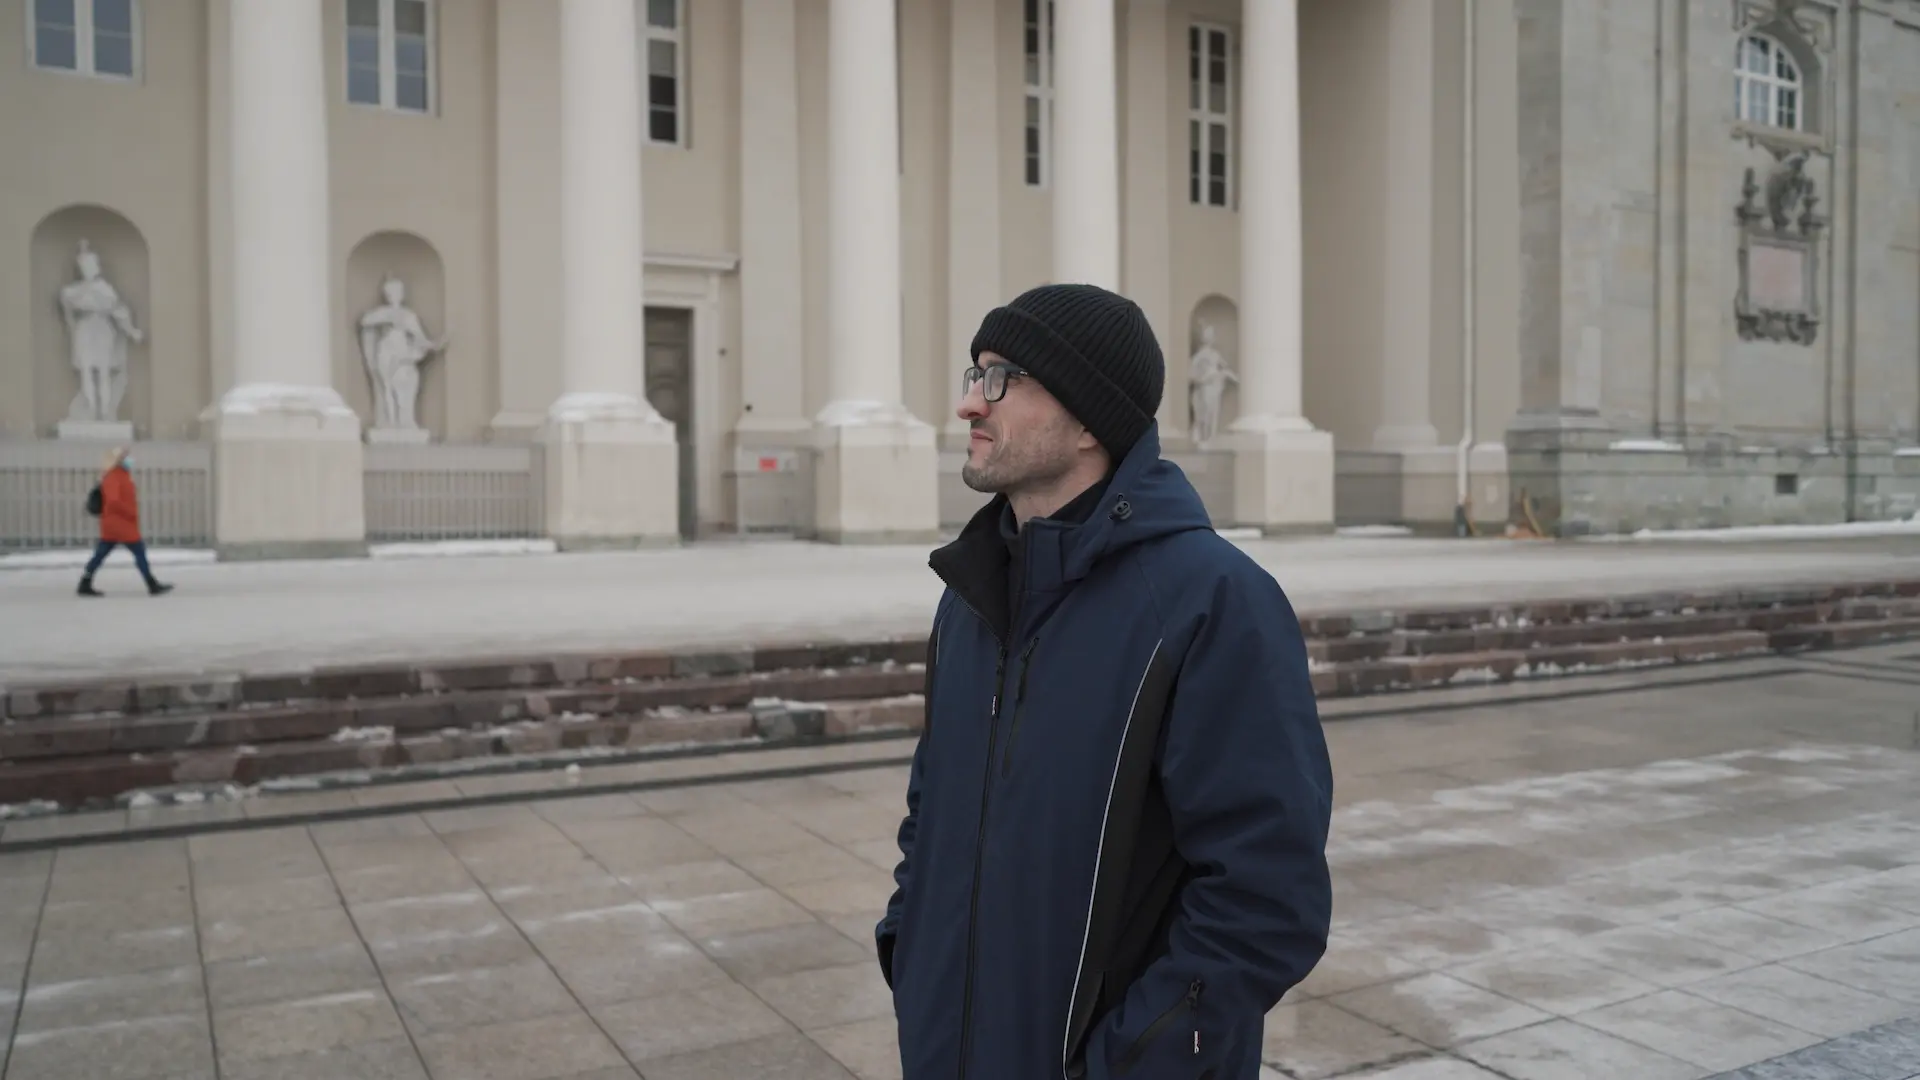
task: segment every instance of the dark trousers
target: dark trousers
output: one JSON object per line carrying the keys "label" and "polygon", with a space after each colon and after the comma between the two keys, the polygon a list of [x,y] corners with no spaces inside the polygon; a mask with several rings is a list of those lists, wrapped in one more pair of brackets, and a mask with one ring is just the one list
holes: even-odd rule
{"label": "dark trousers", "polygon": [[[136,541],[124,544],[131,553],[141,575],[150,586],[156,583],[149,566],[144,542]],[[120,542],[101,540],[97,544],[93,555],[85,567],[84,577],[90,579],[115,547],[120,546]]]}

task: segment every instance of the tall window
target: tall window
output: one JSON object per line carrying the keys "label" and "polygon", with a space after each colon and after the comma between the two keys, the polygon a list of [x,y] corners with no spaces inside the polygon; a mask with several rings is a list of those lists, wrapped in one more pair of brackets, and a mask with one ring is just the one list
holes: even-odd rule
{"label": "tall window", "polygon": [[655,143],[683,145],[686,137],[685,110],[685,53],[683,0],[647,0],[645,40],[648,139]]}
{"label": "tall window", "polygon": [[429,0],[347,0],[347,33],[348,97],[351,102],[404,111],[425,113],[432,111],[432,10]]}
{"label": "tall window", "polygon": [[1231,206],[1231,133],[1233,124],[1232,57],[1230,30],[1224,26],[1196,23],[1189,27],[1189,68],[1190,202],[1199,205],[1224,207]]}
{"label": "tall window", "polygon": [[1735,83],[1737,118],[1746,122],[1791,130],[1800,130],[1803,118],[1803,81],[1798,66],[1785,48],[1776,41],[1763,35],[1746,35],[1741,41]]}
{"label": "tall window", "polygon": [[1024,56],[1024,80],[1025,92],[1024,155],[1025,183],[1031,186],[1044,187],[1050,182],[1050,143],[1053,76],[1054,0],[1025,0]]}
{"label": "tall window", "polygon": [[32,60],[38,68],[129,80],[135,76],[138,37],[136,0],[30,0]]}

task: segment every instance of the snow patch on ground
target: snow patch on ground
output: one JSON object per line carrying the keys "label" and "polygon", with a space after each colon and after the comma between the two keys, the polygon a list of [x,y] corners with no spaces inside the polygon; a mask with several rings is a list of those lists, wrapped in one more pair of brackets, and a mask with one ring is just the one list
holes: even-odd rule
{"label": "snow patch on ground", "polygon": [[527,555],[554,554],[559,549],[552,539],[504,539],[500,540],[471,540],[374,544],[369,546],[369,557],[394,559],[411,558],[462,557],[492,555]]}

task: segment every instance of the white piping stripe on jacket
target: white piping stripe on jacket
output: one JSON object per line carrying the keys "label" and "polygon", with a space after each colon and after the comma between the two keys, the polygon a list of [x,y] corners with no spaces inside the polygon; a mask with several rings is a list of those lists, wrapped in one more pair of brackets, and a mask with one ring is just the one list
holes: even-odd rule
{"label": "white piping stripe on jacket", "polygon": [[1063,1033],[1062,1067],[1064,1080],[1069,1061],[1074,1014],[1077,1006],[1077,995],[1083,974],[1090,934],[1093,906],[1097,895],[1098,877],[1104,856],[1104,845],[1108,819],[1121,761],[1145,681],[1164,642],[1163,638],[1157,641],[1142,674],[1127,715],[1127,719],[1116,755],[1103,817],[1092,883],[1090,884],[1087,918],[1069,1006],[1066,1029]]}

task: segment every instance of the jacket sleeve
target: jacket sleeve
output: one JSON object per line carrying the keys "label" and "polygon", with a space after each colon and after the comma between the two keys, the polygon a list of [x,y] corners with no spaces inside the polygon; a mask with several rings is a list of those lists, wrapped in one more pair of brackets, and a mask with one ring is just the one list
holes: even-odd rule
{"label": "jacket sleeve", "polygon": [[1159,774],[1171,814],[1175,846],[1194,874],[1177,899],[1167,952],[1152,962],[1095,1030],[1087,1052],[1090,1076],[1194,1076],[1257,1056],[1258,1048],[1234,1044],[1258,1036],[1264,1015],[1318,963],[1326,948],[1331,912],[1331,882],[1325,850],[1330,826],[1332,776],[1298,620],[1280,588],[1265,572],[1252,568],[1220,582],[1184,659],[1165,723]]}
{"label": "jacket sleeve", "polygon": [[923,687],[924,713],[922,730],[916,745],[910,770],[906,798],[907,811],[897,831],[897,842],[902,855],[893,872],[896,887],[890,897],[884,915],[876,927],[876,950],[883,977],[891,989],[893,981],[892,960],[907,883],[909,879],[915,838],[917,833],[920,793],[929,734],[931,729],[934,681],[939,642],[939,627],[947,606],[943,599],[936,612],[934,628],[929,638]]}

